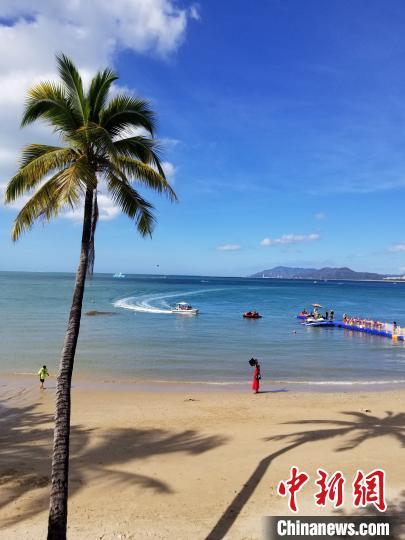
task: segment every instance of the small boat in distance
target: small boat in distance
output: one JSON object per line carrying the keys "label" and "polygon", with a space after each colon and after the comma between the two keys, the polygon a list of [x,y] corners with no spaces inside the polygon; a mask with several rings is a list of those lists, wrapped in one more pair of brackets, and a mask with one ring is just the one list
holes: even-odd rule
{"label": "small boat in distance", "polygon": [[172,314],[173,313],[185,315],[197,315],[199,311],[197,308],[193,308],[192,306],[185,302],[180,302],[176,304],[176,307],[171,309]]}
{"label": "small boat in distance", "polygon": [[257,319],[262,318],[262,314],[261,316],[257,311],[248,311],[243,314],[243,318],[253,319]]}
{"label": "small boat in distance", "polygon": [[125,274],[124,274],[120,272],[119,273],[115,273],[113,276],[113,278],[115,278],[122,279],[126,277]]}

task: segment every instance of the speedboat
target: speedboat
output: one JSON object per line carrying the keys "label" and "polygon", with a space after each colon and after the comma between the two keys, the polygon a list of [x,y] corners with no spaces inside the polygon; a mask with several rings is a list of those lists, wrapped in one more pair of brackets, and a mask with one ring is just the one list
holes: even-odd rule
{"label": "speedboat", "polygon": [[315,319],[319,320],[322,319],[323,321],[323,318],[319,313],[318,309],[323,307],[319,304],[315,303],[316,304],[312,304],[313,308],[312,312],[310,313],[305,309],[300,312],[297,316],[298,319],[303,319],[307,322],[309,322],[311,318],[312,319],[315,320]]}
{"label": "speedboat", "polygon": [[306,326],[312,326],[316,327],[325,326],[332,326],[334,325],[333,321],[330,320],[321,315],[317,312],[317,307],[323,307],[321,306],[313,305],[315,306],[314,313],[305,319],[305,320],[302,324]]}
{"label": "speedboat", "polygon": [[171,311],[172,313],[190,315],[197,315],[199,311],[197,308],[193,308],[192,306],[185,302],[180,302],[176,304],[176,307],[172,308]]}
{"label": "speedboat", "polygon": [[255,311],[247,311],[249,312],[245,312],[243,315],[244,318],[253,319],[257,319],[262,318],[262,315]]}
{"label": "speedboat", "polygon": [[115,273],[113,276],[113,278],[115,278],[122,279],[126,277],[125,274],[124,274],[120,272],[119,273]]}
{"label": "speedboat", "polygon": [[333,317],[331,319],[327,318],[319,313],[319,309],[323,307],[319,304],[316,303],[311,305],[314,307],[312,313],[308,313],[305,309],[297,315],[297,319],[298,318],[303,320],[302,324],[306,326],[334,326]]}
{"label": "speedboat", "polygon": [[320,316],[316,317],[310,316],[305,319],[305,323],[314,323],[325,322],[326,320],[324,317]]}
{"label": "speedboat", "polygon": [[321,318],[315,319],[311,318],[302,323],[303,325],[308,326],[316,327],[327,326],[332,326],[334,325],[333,321],[328,320],[323,318],[324,317],[319,317]]}

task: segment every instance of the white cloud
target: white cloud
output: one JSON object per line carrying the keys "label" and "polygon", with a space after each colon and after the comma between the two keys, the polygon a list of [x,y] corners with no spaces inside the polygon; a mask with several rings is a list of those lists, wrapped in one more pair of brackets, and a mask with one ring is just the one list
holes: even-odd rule
{"label": "white cloud", "polygon": [[119,207],[115,205],[108,195],[98,194],[99,219],[102,221],[109,221],[113,219],[119,215],[120,211]]}
{"label": "white cloud", "polygon": [[391,246],[387,249],[391,252],[405,252],[405,242],[403,243],[398,243]]}
{"label": "white cloud", "polygon": [[[112,220],[119,215],[121,211],[119,207],[115,205],[109,196],[103,193],[98,193],[97,200],[98,204],[99,216],[99,221],[108,221]],[[69,210],[62,213],[61,217],[77,222],[82,222],[84,209],[82,204],[73,210]]]}
{"label": "white cloud", "polygon": [[190,18],[194,19],[195,20],[200,20],[201,18],[201,17],[198,6],[195,4],[190,7],[189,12]]}
{"label": "white cloud", "polygon": [[241,245],[237,244],[222,244],[224,245],[220,245],[215,248],[219,251],[236,251],[241,249]]}
{"label": "white cloud", "polygon": [[161,144],[163,148],[173,148],[179,145],[181,141],[177,139],[173,138],[160,138],[159,141]]}
{"label": "white cloud", "polygon": [[174,182],[174,177],[176,170],[175,166],[171,162],[167,161],[163,161],[165,162],[162,162],[162,167],[165,174],[166,178],[169,182],[173,184]]}
{"label": "white cloud", "polygon": [[316,220],[325,220],[327,218],[327,214],[323,212],[317,212],[314,217],[315,217]]}
{"label": "white cloud", "polygon": [[150,52],[156,55],[164,56],[177,49],[183,41],[189,18],[194,18],[198,11],[178,8],[173,0],[72,0],[64,2],[57,0],[42,0],[39,7],[33,8],[33,0],[2,0],[0,7],[0,18],[11,20],[13,24],[2,25],[0,32],[2,46],[7,50],[7,55],[0,56],[0,67],[18,66],[33,66],[42,73],[49,67],[49,61],[56,51],[63,50],[75,56],[82,66],[93,69],[107,62],[116,51],[128,49],[138,52]]}
{"label": "white cloud", "polygon": [[300,235],[292,234],[285,234],[278,238],[272,238],[268,237],[263,239],[260,243],[263,247],[264,246],[285,245],[305,242],[309,242],[316,241],[320,239],[320,235],[317,233],[314,233],[306,235],[298,234]]}
{"label": "white cloud", "polygon": [[[174,0],[68,0],[64,3],[57,0],[43,0],[36,2],[29,0],[0,0],[0,40],[0,101],[2,105],[0,114],[0,183],[5,183],[15,172],[20,148],[30,142],[49,143],[56,140],[47,127],[39,124],[20,130],[19,125],[27,88],[38,81],[56,78],[55,54],[61,51],[70,56],[78,66],[85,82],[89,80],[96,70],[112,64],[115,54],[125,49],[164,58],[177,50],[184,40],[189,20],[199,18],[198,6],[192,5],[188,8],[180,8]],[[116,215],[107,204],[102,219],[112,219]],[[173,176],[175,169],[172,163],[166,163],[168,177]]]}

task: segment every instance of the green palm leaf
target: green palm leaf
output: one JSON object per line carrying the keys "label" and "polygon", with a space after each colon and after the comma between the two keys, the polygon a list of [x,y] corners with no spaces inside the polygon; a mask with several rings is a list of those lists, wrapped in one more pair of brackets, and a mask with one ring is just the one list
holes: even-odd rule
{"label": "green palm leaf", "polygon": [[66,90],[61,84],[45,81],[34,86],[29,90],[21,125],[23,127],[39,119],[44,119],[55,131],[59,131],[66,134],[80,127],[80,119],[77,118],[75,111],[71,106]]}
{"label": "green palm leaf", "polygon": [[79,128],[69,135],[67,139],[70,142],[75,146],[81,147],[87,145],[96,158],[103,158],[108,154],[114,156],[118,154],[114,145],[113,139],[107,130],[101,126],[92,122],[90,122]]}
{"label": "green palm leaf", "polygon": [[167,181],[164,175],[160,174],[150,166],[137,160],[126,157],[120,157],[111,160],[117,169],[118,169],[126,176],[130,178],[134,178],[139,182],[160,193],[165,193],[171,201],[177,200],[176,194]]}
{"label": "green palm leaf", "polygon": [[77,69],[71,60],[63,54],[58,54],[56,57],[60,78],[64,83],[64,88],[69,100],[70,106],[75,116],[79,121],[81,123],[86,123],[88,116],[88,104],[84,94],[83,85],[81,77]]}
{"label": "green palm leaf", "polygon": [[10,181],[6,189],[5,202],[9,203],[14,201],[26,192],[29,191],[41,182],[45,176],[57,170],[72,164],[77,156],[76,152],[71,148],[56,147],[52,146],[32,144],[23,149],[20,169],[17,173]]}
{"label": "green palm leaf", "polygon": [[117,73],[109,69],[105,69],[104,71],[98,73],[93,79],[90,86],[87,97],[87,101],[89,108],[89,113],[88,120],[92,122],[98,122],[100,113],[106,105],[109,91],[113,82],[118,79]]}
{"label": "green palm leaf", "polygon": [[153,213],[152,214],[153,207],[149,202],[142,198],[138,192],[129,184],[119,172],[115,173],[111,171],[108,176],[108,188],[113,200],[129,218],[135,221],[139,233],[143,236],[147,235],[151,236],[154,228],[155,220]]}
{"label": "green palm leaf", "polygon": [[14,241],[18,239],[22,232],[29,230],[37,218],[42,217],[49,221],[52,217],[57,216],[61,209],[67,206],[74,208],[77,204],[80,198],[80,193],[78,184],[72,176],[70,170],[67,169],[56,174],[49,180],[43,184],[24,206],[18,214],[14,222],[14,226],[12,232],[12,237]]}
{"label": "green palm leaf", "polygon": [[135,98],[127,95],[122,94],[113,98],[107,106],[100,112],[99,119],[99,123],[110,133],[112,137],[117,137],[127,130],[133,128],[138,129],[140,126],[153,135],[155,128],[155,116],[147,101],[139,98]]}
{"label": "green palm leaf", "polygon": [[159,174],[165,178],[165,174],[161,166],[159,154],[161,150],[159,142],[153,139],[138,135],[131,137],[118,140],[113,143],[119,153],[129,158],[138,159],[144,163],[149,164],[153,164],[158,170]]}

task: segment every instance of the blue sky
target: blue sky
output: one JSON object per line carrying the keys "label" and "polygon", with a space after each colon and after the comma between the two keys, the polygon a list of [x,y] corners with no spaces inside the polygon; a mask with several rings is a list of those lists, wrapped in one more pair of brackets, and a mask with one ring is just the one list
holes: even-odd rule
{"label": "blue sky", "polygon": [[[272,0],[249,3],[206,1],[196,4],[163,0],[116,0],[114,17],[104,0],[76,1],[76,11],[57,12],[56,1],[46,0],[39,11],[33,11],[28,0],[6,1],[0,9],[0,35],[3,76],[11,80],[0,93],[5,104],[0,121],[0,183],[4,184],[15,169],[17,150],[25,142],[52,140],[43,126],[22,134],[17,128],[24,86],[42,76],[53,75],[55,51],[66,50],[87,75],[108,62],[120,72],[120,85],[150,99],[159,117],[159,137],[164,140],[166,166],[180,201],[176,206],[149,194],[157,209],[158,225],[151,241],[138,238],[131,223],[108,206],[97,233],[96,272],[153,272],[190,274],[244,275],[280,264],[299,266],[349,266],[355,269],[394,273],[405,272],[405,33],[405,8],[402,1],[359,1]],[[76,268],[81,230],[77,219],[61,218],[53,224],[39,224],[14,246],[8,236],[16,209],[0,208],[0,270],[72,271]],[[97,15],[97,24],[88,21],[89,3]],[[85,43],[72,41],[72,25],[78,37]],[[10,43],[18,50],[9,59]],[[50,27],[56,37],[48,39]]]}

